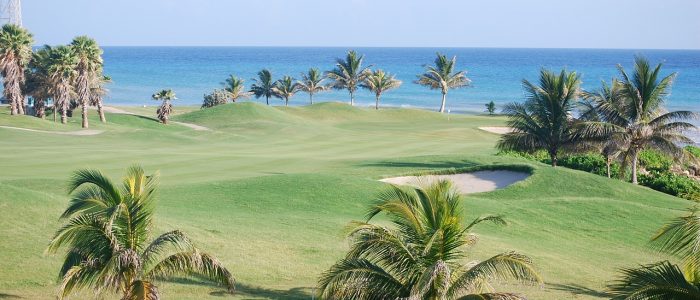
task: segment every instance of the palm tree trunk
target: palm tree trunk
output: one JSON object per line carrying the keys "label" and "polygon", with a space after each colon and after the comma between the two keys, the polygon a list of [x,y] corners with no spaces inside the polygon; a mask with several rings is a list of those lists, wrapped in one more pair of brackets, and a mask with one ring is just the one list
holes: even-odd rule
{"label": "palm tree trunk", "polygon": [[380,99],[380,94],[377,94],[376,96],[376,100],[375,109],[378,110],[379,103]]}
{"label": "palm tree trunk", "polygon": [[285,97],[285,106],[288,107],[288,97]]}
{"label": "palm tree trunk", "polygon": [[444,91],[442,94],[442,100],[439,112],[442,113],[444,113],[446,102],[446,94]]}
{"label": "palm tree trunk", "polygon": [[637,150],[633,150],[632,157],[632,183],[634,184],[638,184],[637,172],[638,156],[638,152]]}
{"label": "palm tree trunk", "polygon": [[607,177],[610,178],[611,178],[611,159],[610,157],[606,157],[606,167]]}
{"label": "palm tree trunk", "polygon": [[55,99],[51,101],[55,102],[54,103],[53,108],[53,122],[56,122],[57,116],[57,108]]}
{"label": "palm tree trunk", "polygon": [[64,107],[62,107],[61,110],[61,122],[62,124],[66,124],[67,122],[67,109]]}
{"label": "palm tree trunk", "polygon": [[82,118],[82,128],[87,128],[89,127],[88,120],[88,116],[87,103],[83,101],[81,114]]}
{"label": "palm tree trunk", "polygon": [[25,106],[24,97],[20,95],[17,100],[18,104],[18,114],[23,115],[25,114],[25,110],[24,107]]}
{"label": "palm tree trunk", "polygon": [[106,119],[104,114],[103,105],[101,100],[100,99],[97,103],[97,108],[100,119],[100,120],[102,123],[106,123]]}
{"label": "palm tree trunk", "polygon": [[310,98],[309,97],[310,101],[310,104],[313,105],[313,94],[311,91],[309,94]]}
{"label": "palm tree trunk", "polygon": [[351,99],[350,104],[352,106],[354,106],[354,94],[351,90],[350,92],[350,101]]}
{"label": "palm tree trunk", "polygon": [[269,96],[266,96],[266,103],[269,107]]}
{"label": "palm tree trunk", "polygon": [[12,115],[17,115],[18,113],[18,106],[15,100],[16,99],[10,99],[11,116]]}
{"label": "palm tree trunk", "polygon": [[553,167],[557,167],[558,159],[557,155],[557,151],[556,149],[548,151],[550,152],[551,166]]}

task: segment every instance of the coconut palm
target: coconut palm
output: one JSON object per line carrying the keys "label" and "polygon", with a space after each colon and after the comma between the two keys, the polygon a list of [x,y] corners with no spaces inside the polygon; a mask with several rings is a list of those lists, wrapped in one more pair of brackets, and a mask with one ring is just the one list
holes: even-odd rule
{"label": "coconut palm", "polygon": [[254,83],[252,84],[250,92],[257,98],[265,97],[267,106],[269,104],[269,98],[274,96],[273,89],[275,83],[273,81],[271,72],[266,69],[262,69],[258,74],[258,79],[253,79]]}
{"label": "coconut palm", "polygon": [[61,282],[58,296],[62,299],[82,289],[91,289],[95,294],[112,293],[121,293],[121,299],[160,299],[156,281],[179,275],[196,274],[222,285],[232,292],[234,288],[234,280],[229,271],[214,257],[198,249],[184,233],[178,230],[167,232],[149,241],[152,236],[156,193],[158,188],[158,174],[146,175],[141,167],[128,168],[122,187],[118,186],[97,170],[80,170],[74,173],[69,186],[71,198],[68,208],[60,215],[65,224],[55,233],[46,252],[55,253],[62,248],[68,249],[59,274]]}
{"label": "coconut palm", "polygon": [[50,49],[50,54],[48,72],[51,79],[51,87],[54,103],[54,122],[55,120],[55,112],[60,110],[61,116],[61,123],[66,124],[68,111],[70,107],[71,98],[75,93],[73,84],[76,74],[76,67],[78,63],[78,59],[71,46],[59,46]]}
{"label": "coconut palm", "polygon": [[383,92],[397,88],[403,83],[399,80],[395,79],[394,75],[386,73],[382,70],[377,70],[369,74],[362,83],[361,86],[362,87],[369,90],[375,94],[376,103],[375,104],[375,109],[378,110],[379,104],[380,99]]}
{"label": "coconut palm", "polygon": [[[479,223],[486,221],[504,224],[502,217],[490,215],[479,217],[466,224],[462,212],[461,198],[451,186],[449,181],[441,181],[429,186],[409,189],[393,186],[381,194],[378,199],[369,209],[366,222],[352,222],[349,237],[351,241],[350,249],[346,256],[324,273],[319,282],[319,296],[323,299],[521,299],[518,295],[493,292],[489,280],[515,279],[522,282],[537,283],[541,282],[528,257],[514,252],[506,252],[476,263],[464,264],[468,248],[474,245],[477,240],[470,230]],[[386,226],[369,222],[382,213],[395,226]]]}
{"label": "coconut palm", "polygon": [[82,115],[82,128],[88,128],[88,107],[90,103],[92,89],[91,84],[101,73],[103,61],[102,58],[102,51],[94,39],[84,36],[80,36],[73,39],[71,46],[78,59],[78,63],[76,67],[77,75],[75,79],[77,98],[77,102],[82,108],[81,117]]}
{"label": "coconut palm", "polygon": [[249,91],[245,91],[244,80],[233,75],[229,75],[224,84],[224,90],[227,94],[228,99],[232,101],[230,102],[235,102],[240,99],[244,99],[249,97],[253,94]]}
{"label": "coconut palm", "polygon": [[11,111],[11,115],[24,114],[24,96],[22,92],[22,86],[25,81],[25,71],[24,69],[31,58],[32,54],[33,37],[27,30],[13,24],[5,24],[0,31],[0,73],[3,77],[4,96],[10,103]]}
{"label": "coconut palm", "polygon": [[352,50],[347,53],[345,60],[340,58],[336,59],[336,68],[325,73],[326,77],[333,81],[332,82],[331,87],[337,89],[348,89],[350,96],[350,102],[351,106],[354,105],[354,94],[358,87],[370,73],[369,67],[362,67],[364,56],[359,54]]}
{"label": "coconut palm", "polygon": [[700,248],[696,245],[700,245],[700,220],[697,206],[688,210],[689,214],[674,219],[659,230],[652,239],[652,246],[659,250],[673,255],[679,258],[682,263],[682,268],[666,261],[654,264],[644,265],[638,268],[623,269],[621,277],[609,286],[610,291],[614,295],[613,299],[700,299]]}
{"label": "coconut palm", "polygon": [[309,95],[310,104],[313,104],[313,94],[321,92],[328,90],[328,86],[324,85],[325,78],[317,68],[310,68],[306,74],[302,73],[302,80],[298,82],[298,86],[300,91],[307,92]]}
{"label": "coconut palm", "polygon": [[39,118],[45,118],[45,111],[47,100],[52,98],[51,81],[48,69],[50,64],[51,47],[46,46],[33,53],[33,57],[29,63],[26,77],[27,79],[25,86],[26,93],[32,97],[34,101],[35,116]]}
{"label": "coconut palm", "polygon": [[523,103],[511,103],[504,106],[503,113],[509,117],[507,124],[513,130],[503,135],[497,144],[497,148],[502,150],[533,151],[543,149],[547,151],[550,156],[552,166],[557,166],[558,153],[564,147],[571,146],[575,140],[571,115],[579,95],[580,77],[574,72],[561,71],[558,75],[552,71],[543,69],[540,73],[539,86],[527,80],[523,80],[523,86],[528,99]]}
{"label": "coconut palm", "polygon": [[434,66],[426,66],[426,72],[418,76],[416,83],[428,87],[433,90],[437,89],[441,90],[442,96],[442,101],[439,111],[443,114],[446,104],[446,97],[449,89],[461,88],[469,85],[471,81],[466,76],[466,71],[455,71],[456,63],[456,56],[450,60],[444,55],[437,53],[437,58],[435,59]]}
{"label": "coconut palm", "polygon": [[273,89],[273,95],[278,98],[285,100],[285,106],[288,106],[289,98],[293,97],[295,93],[299,91],[299,87],[295,81],[295,79],[290,76],[284,76],[283,78],[275,82]]}
{"label": "coconut palm", "polygon": [[486,110],[489,114],[490,115],[494,115],[496,110],[496,103],[495,105],[494,101],[490,101],[489,103],[485,104]]}
{"label": "coconut palm", "polygon": [[157,118],[164,124],[168,124],[169,116],[172,112],[172,106],[171,101],[177,99],[175,93],[170,89],[162,90],[152,95],[152,99],[158,101],[162,101],[161,106],[157,110]]}
{"label": "coconut palm", "polygon": [[595,108],[601,117],[601,121],[583,123],[583,136],[595,139],[605,138],[615,141],[622,151],[623,171],[627,164],[632,164],[632,183],[638,184],[637,176],[638,156],[640,151],[646,148],[654,148],[678,157],[683,155],[681,144],[690,144],[694,142],[685,135],[685,131],[697,128],[684,120],[696,118],[696,114],[689,111],[677,111],[669,112],[665,111],[663,104],[669,93],[675,73],[660,78],[661,63],[653,68],[645,58],[638,56],[635,60],[634,74],[630,77],[621,66],[617,66],[621,76],[620,89],[620,99],[616,101],[607,101],[602,98],[593,98],[596,102]]}
{"label": "coconut palm", "polygon": [[89,105],[97,107],[98,114],[102,123],[106,123],[106,119],[104,113],[103,98],[110,92],[106,87],[106,85],[112,82],[111,77],[103,74],[101,72],[92,79],[90,86],[91,91],[90,94],[90,98]]}

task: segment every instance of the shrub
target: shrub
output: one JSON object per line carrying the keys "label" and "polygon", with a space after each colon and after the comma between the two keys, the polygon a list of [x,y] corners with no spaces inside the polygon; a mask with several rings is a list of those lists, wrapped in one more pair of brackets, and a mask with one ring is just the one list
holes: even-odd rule
{"label": "shrub", "polygon": [[533,152],[525,152],[510,150],[506,150],[504,151],[499,151],[496,155],[503,156],[507,156],[526,159],[529,160],[536,161],[549,164],[551,163],[551,159],[548,154],[545,150],[540,150]]}
{"label": "shrub", "polygon": [[[605,158],[601,155],[597,153],[584,153],[586,154],[567,155],[559,160],[559,165],[562,166],[573,169],[585,171],[603,176],[607,176],[606,163]],[[620,164],[616,162],[613,162],[610,167],[611,177],[618,177],[620,172]]]}
{"label": "shrub", "polygon": [[684,149],[694,157],[696,158],[700,158],[700,147],[689,145],[687,146],[685,146]]}
{"label": "shrub", "polygon": [[639,153],[639,164],[644,167],[647,171],[656,172],[664,172],[670,170],[671,166],[673,165],[673,161],[671,157],[658,151],[654,150],[644,150]]}
{"label": "shrub", "polygon": [[652,189],[683,198],[691,200],[700,200],[700,182],[686,176],[676,174],[669,172],[652,172],[649,174],[640,174],[639,183]]}
{"label": "shrub", "polygon": [[216,89],[210,94],[206,95],[204,95],[203,99],[203,103],[201,107],[202,108],[207,108],[212,107],[223,104],[226,104],[227,102],[228,97],[225,91]]}

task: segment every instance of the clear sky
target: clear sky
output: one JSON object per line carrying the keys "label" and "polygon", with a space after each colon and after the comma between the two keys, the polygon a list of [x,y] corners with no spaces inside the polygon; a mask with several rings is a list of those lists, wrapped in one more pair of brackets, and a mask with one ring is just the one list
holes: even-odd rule
{"label": "clear sky", "polygon": [[700,0],[22,0],[24,26],[34,33],[38,44],[53,44],[66,43],[76,35],[90,35],[103,45],[237,46],[327,46],[504,47],[567,48],[700,49]]}

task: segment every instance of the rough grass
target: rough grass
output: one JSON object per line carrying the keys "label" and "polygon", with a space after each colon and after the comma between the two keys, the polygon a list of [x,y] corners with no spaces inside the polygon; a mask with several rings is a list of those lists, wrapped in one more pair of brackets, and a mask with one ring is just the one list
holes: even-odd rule
{"label": "rough grass", "polygon": [[[56,277],[62,257],[44,255],[45,246],[59,225],[58,216],[67,203],[65,184],[71,172],[80,168],[98,168],[117,179],[129,164],[140,163],[149,171],[160,170],[162,175],[156,234],[176,227],[186,232],[203,248],[220,258],[238,279],[238,292],[233,299],[308,299],[318,276],[348,249],[342,230],[349,221],[363,219],[366,207],[385,185],[377,180],[382,177],[429,172],[447,172],[502,167],[533,171],[529,179],[498,191],[469,195],[464,202],[466,216],[473,217],[487,213],[503,214],[511,224],[507,227],[479,226],[480,242],[470,253],[475,260],[512,249],[532,256],[547,284],[542,288],[497,284],[502,291],[522,292],[531,299],[602,298],[605,283],[614,278],[617,268],[668,258],[648,250],[647,240],[666,220],[679,214],[692,203],[645,188],[591,174],[493,155],[497,135],[476,129],[480,126],[504,125],[503,117],[475,116],[446,116],[431,112],[405,109],[370,110],[329,102],[306,107],[269,107],[252,103],[238,103],[177,115],[174,120],[208,126],[213,131],[195,131],[179,125],[162,125],[140,116],[107,114],[108,124],[99,124],[93,113],[92,127],[106,132],[93,136],[67,136],[0,129],[0,253],[0,298],[53,299],[57,288]],[[183,278],[160,284],[161,292],[166,299],[217,299],[225,295],[222,289],[195,278]],[[47,130],[80,130],[78,117],[65,126],[28,117],[12,117],[2,111],[0,124]]]}

